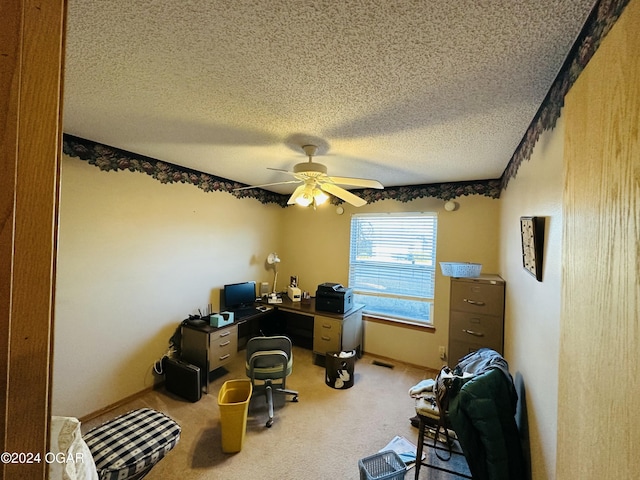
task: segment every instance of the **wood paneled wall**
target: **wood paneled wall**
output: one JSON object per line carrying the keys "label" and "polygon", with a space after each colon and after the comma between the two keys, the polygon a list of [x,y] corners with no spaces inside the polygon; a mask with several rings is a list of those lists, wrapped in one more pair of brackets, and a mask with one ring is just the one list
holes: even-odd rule
{"label": "wood paneled wall", "polygon": [[564,218],[562,300],[559,372],[557,479],[637,478],[640,467],[640,456],[637,451],[640,438],[640,403],[637,396],[640,389],[640,56],[640,0],[632,0],[629,4],[567,96],[565,106],[565,189],[563,197]]}
{"label": "wood paneled wall", "polygon": [[0,452],[20,452],[38,454],[31,463],[0,463],[0,479],[46,479],[47,466],[44,458],[48,444],[51,337],[52,330],[57,200],[58,194],[59,160],[61,148],[61,111],[63,44],[65,17],[65,4],[64,0],[39,1],[3,0],[0,4],[0,348],[0,422],[2,426]]}

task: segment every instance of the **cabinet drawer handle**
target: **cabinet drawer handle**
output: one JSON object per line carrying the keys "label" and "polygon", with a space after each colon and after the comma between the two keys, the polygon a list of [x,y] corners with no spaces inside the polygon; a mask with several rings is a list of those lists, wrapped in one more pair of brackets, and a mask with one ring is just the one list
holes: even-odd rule
{"label": "cabinet drawer handle", "polygon": [[480,332],[476,332],[471,330],[465,329],[461,330],[465,333],[478,337],[483,337],[484,335],[484,333]]}
{"label": "cabinet drawer handle", "polygon": [[464,298],[463,301],[468,303],[472,305],[483,306],[485,306],[485,302],[481,301],[475,301]]}
{"label": "cabinet drawer handle", "polygon": [[322,340],[329,341],[331,340],[331,338],[327,336],[322,336],[322,338],[321,336]]}
{"label": "cabinet drawer handle", "polygon": [[219,358],[220,361],[224,360],[228,358],[229,358],[230,354],[225,354],[227,355],[224,355],[220,357]]}
{"label": "cabinet drawer handle", "polygon": [[323,324],[322,327],[323,328],[327,329],[331,329],[331,325],[329,324]]}
{"label": "cabinet drawer handle", "polygon": [[223,342],[218,345],[221,347],[223,347],[229,345],[231,343],[230,340],[225,341],[227,342]]}
{"label": "cabinet drawer handle", "polygon": [[230,335],[231,332],[229,331],[225,331],[227,332],[220,333],[220,337],[224,337]]}

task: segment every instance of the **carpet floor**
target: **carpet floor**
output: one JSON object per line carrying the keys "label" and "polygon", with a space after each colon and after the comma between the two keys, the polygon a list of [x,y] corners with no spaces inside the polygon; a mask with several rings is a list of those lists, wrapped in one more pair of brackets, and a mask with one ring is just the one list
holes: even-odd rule
{"label": "carpet floor", "polygon": [[[408,395],[409,388],[425,378],[435,378],[436,372],[386,360],[381,360],[366,354],[355,363],[354,386],[343,390],[333,389],[325,384],[325,368],[309,350],[294,347],[294,370],[287,382],[287,387],[299,391],[299,402],[294,403],[276,395],[275,421],[271,428],[266,428],[267,411],[264,397],[254,397],[250,403],[244,443],[240,452],[232,454],[223,453],[221,447],[220,410],[217,401],[218,391],[226,380],[246,378],[244,367],[244,352],[240,352],[228,366],[210,375],[209,392],[194,404],[161,388],[148,392],[109,412],[85,422],[82,427],[83,432],[129,410],[146,407],[164,412],[181,425],[182,430],[180,442],[147,476],[147,480],[169,479],[192,480],[278,479],[295,480],[300,479],[355,480],[360,478],[358,461],[378,452],[397,434],[416,444],[418,431],[408,420],[415,415],[414,402]],[[419,479],[456,479],[460,477],[422,467]],[[403,478],[413,479],[416,471],[412,467]]]}

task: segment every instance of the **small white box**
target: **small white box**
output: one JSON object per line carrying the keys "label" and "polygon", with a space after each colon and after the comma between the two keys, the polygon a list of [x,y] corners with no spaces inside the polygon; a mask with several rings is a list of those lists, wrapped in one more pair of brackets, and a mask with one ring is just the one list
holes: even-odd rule
{"label": "small white box", "polygon": [[288,286],[287,293],[288,296],[292,302],[300,302],[301,300],[301,290],[297,287]]}

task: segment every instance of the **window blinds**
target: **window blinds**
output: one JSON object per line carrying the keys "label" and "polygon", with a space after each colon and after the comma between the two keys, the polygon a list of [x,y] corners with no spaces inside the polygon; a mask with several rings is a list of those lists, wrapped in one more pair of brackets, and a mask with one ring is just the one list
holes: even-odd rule
{"label": "window blinds", "polygon": [[432,300],[434,296],[434,285],[436,258],[436,243],[437,215],[433,213],[390,213],[388,214],[355,214],[351,220],[351,232],[349,285],[357,294]]}

